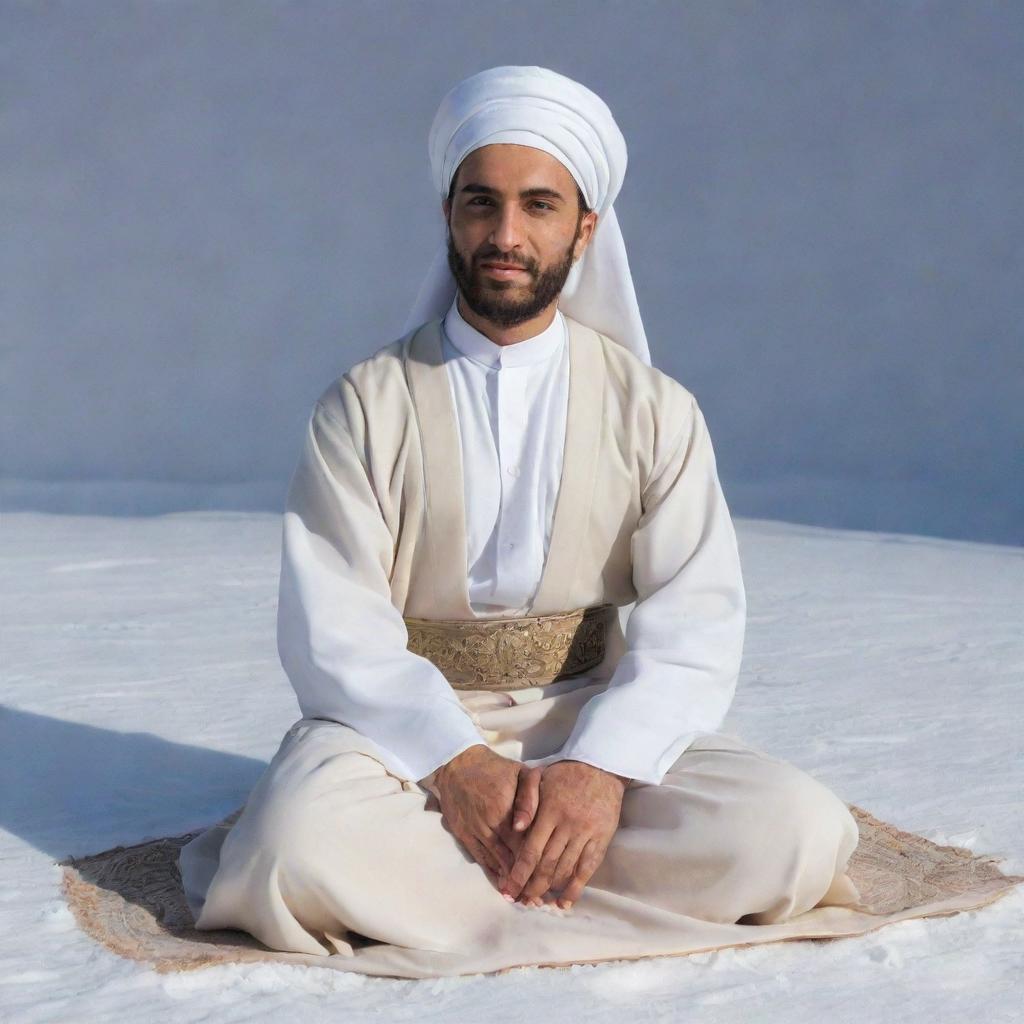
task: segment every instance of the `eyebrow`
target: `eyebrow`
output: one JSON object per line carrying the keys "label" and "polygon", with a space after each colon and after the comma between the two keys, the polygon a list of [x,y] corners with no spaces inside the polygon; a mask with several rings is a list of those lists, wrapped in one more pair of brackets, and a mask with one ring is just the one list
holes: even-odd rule
{"label": "eyebrow", "polygon": [[[552,198],[564,202],[566,201],[565,197],[557,191],[548,187],[536,187],[523,190],[519,194],[520,199],[533,198]],[[496,196],[500,194],[499,190],[480,183],[468,183],[460,189],[460,193],[470,193],[492,195]]]}

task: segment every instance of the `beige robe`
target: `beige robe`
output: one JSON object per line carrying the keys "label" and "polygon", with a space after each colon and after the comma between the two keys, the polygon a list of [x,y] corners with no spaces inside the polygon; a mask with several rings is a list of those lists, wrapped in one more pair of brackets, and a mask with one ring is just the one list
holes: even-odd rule
{"label": "beige robe", "polygon": [[[377,744],[346,724],[342,693],[308,677],[281,652],[305,713],[287,735],[236,823],[208,830],[181,850],[185,891],[200,929],[243,928],[274,949],[344,958],[346,969],[373,974],[419,977],[487,971],[524,964],[576,962],[683,952],[718,946],[866,930],[862,916],[844,908],[858,897],[844,869],[857,843],[857,824],[843,801],[813,777],[718,730],[707,729],[678,756],[670,747],[655,771],[659,784],[634,779],[625,791],[620,824],[602,864],[571,911],[508,904],[443,824],[430,779],[390,767]],[[421,618],[475,618],[467,594],[466,540],[457,425],[435,319],[355,366],[321,395],[317,409],[350,431],[351,443],[308,457],[292,482],[288,512],[302,518],[311,543],[385,590],[397,613]],[[611,340],[569,318],[570,379],[563,469],[548,554],[530,615],[610,602],[621,607],[637,601],[633,545],[675,545],[684,553],[699,550],[705,525],[699,503],[679,500],[678,512],[640,533],[646,504],[661,501],[659,469],[671,464],[680,434],[670,425],[693,423],[693,396],[673,378],[642,363]],[[499,754],[533,763],[558,754],[587,702],[607,688],[609,674],[626,648],[618,621],[609,638],[603,673],[514,692],[451,691],[451,711]],[[352,486],[329,508],[322,470]],[[357,609],[332,608],[328,595],[313,615],[359,614]],[[739,668],[736,626],[722,640]]]}
{"label": "beige robe", "polygon": [[[310,420],[284,517],[278,633],[280,656],[306,716],[344,721],[374,741],[377,755],[395,773],[421,779],[478,739],[447,681],[429,662],[405,650],[408,638],[402,617],[474,619],[467,586],[466,521],[459,432],[436,320],[420,331],[355,366],[321,395]],[[561,474],[546,553],[528,615],[605,603],[620,607],[637,602],[628,620],[629,649],[618,621],[610,631],[604,662],[587,674],[593,679],[615,676],[606,694],[586,705],[562,754],[621,775],[657,784],[689,742],[721,725],[735,690],[743,644],[745,599],[735,533],[718,479],[710,437],[696,400],[681,384],[569,317],[568,390]]]}

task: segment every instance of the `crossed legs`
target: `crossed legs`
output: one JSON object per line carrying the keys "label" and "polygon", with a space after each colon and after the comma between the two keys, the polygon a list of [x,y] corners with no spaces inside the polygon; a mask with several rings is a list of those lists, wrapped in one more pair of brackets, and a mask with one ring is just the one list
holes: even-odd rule
{"label": "crossed legs", "polygon": [[[275,949],[318,954],[351,953],[350,932],[397,946],[459,954],[535,926],[542,914],[549,932],[560,923],[547,909],[508,904],[443,823],[434,798],[415,783],[389,774],[356,731],[337,723],[303,719],[290,730],[234,825],[209,830],[182,849],[180,863],[185,889],[200,929],[241,928]],[[619,827],[600,866],[573,910],[553,915],[603,913],[611,895],[647,906],[661,923],[675,915],[717,923],[768,924],[784,921],[818,905],[850,903],[858,895],[843,871],[859,839],[855,821],[841,798],[805,772],[722,734],[708,734],[686,749],[659,786],[633,782],[625,790]]]}

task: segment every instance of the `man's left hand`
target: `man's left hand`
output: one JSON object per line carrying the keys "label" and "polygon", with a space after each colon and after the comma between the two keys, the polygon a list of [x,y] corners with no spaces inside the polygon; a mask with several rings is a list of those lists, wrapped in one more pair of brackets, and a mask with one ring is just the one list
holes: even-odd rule
{"label": "man's left hand", "polygon": [[514,899],[536,904],[548,891],[562,892],[558,904],[567,910],[573,904],[601,863],[619,823],[623,794],[629,780],[580,761],[566,760],[551,763],[544,768],[539,782],[539,805],[530,829],[518,851],[514,865],[508,875],[499,877],[499,888]]}

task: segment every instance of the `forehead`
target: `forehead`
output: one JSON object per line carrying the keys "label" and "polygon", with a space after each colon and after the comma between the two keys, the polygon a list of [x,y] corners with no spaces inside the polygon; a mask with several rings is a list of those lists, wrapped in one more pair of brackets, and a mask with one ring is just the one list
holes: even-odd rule
{"label": "forehead", "polygon": [[460,164],[453,181],[461,185],[469,181],[497,188],[548,186],[571,195],[575,194],[575,181],[568,169],[557,159],[545,151],[532,147],[508,143],[485,145],[469,153]]}

